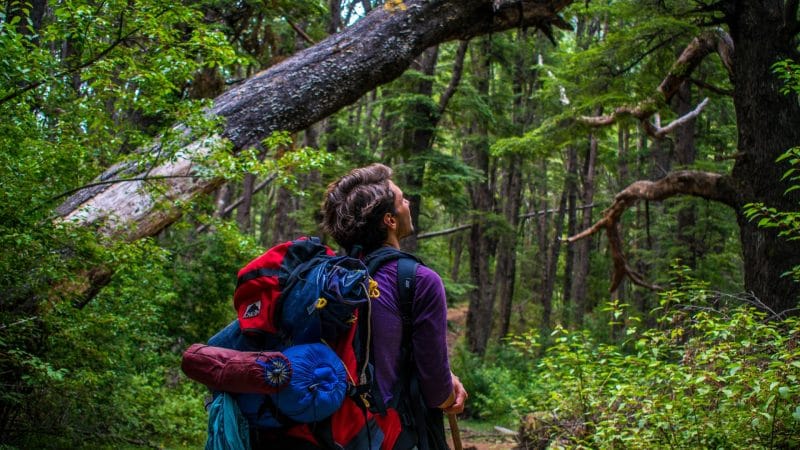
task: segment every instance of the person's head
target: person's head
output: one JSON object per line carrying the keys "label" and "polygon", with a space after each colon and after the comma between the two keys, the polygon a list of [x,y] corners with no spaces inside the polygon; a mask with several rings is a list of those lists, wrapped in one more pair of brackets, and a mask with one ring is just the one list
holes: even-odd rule
{"label": "person's head", "polygon": [[413,232],[408,201],[404,199],[402,192],[391,180],[392,170],[386,166],[378,163],[356,169],[329,185],[322,208],[322,229],[329,234],[349,253],[355,245],[360,245],[365,253],[372,251],[385,244],[397,246],[399,240]]}

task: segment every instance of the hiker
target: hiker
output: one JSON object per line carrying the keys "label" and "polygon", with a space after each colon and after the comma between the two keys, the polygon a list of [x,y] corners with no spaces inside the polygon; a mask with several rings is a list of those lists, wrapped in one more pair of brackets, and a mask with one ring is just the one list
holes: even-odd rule
{"label": "hiker", "polygon": [[[372,356],[375,367],[375,379],[384,403],[388,405],[397,404],[399,412],[415,417],[414,427],[419,441],[417,447],[435,449],[446,448],[442,415],[462,413],[468,395],[459,379],[450,370],[446,341],[447,325],[446,319],[447,309],[444,286],[438,273],[421,264],[416,264],[412,281],[415,285],[410,314],[410,330],[405,329],[398,304],[398,258],[382,265],[373,275],[381,294],[372,302],[371,320],[372,330]],[[386,249],[400,250],[399,241],[414,232],[409,204],[402,191],[391,179],[392,169],[380,163],[352,170],[352,171],[329,185],[323,205],[323,228],[350,256],[357,256],[368,262],[370,257]],[[411,338],[406,341],[410,348],[404,349],[404,333]],[[403,398],[392,398],[398,391]],[[424,427],[417,423],[423,420],[427,423]]]}

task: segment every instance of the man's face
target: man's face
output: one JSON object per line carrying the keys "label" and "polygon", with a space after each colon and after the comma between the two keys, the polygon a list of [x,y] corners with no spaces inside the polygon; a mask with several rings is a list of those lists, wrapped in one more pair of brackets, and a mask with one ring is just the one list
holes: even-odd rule
{"label": "man's face", "polygon": [[404,196],[402,190],[391,181],[390,180],[390,185],[395,195],[394,202],[395,215],[394,215],[397,222],[397,239],[401,239],[412,234],[414,230],[411,216],[411,212],[408,200]]}

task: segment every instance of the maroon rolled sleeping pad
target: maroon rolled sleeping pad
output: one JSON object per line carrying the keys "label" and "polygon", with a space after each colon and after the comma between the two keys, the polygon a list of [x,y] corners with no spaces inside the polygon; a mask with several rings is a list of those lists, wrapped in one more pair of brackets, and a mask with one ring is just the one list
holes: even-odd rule
{"label": "maroon rolled sleeping pad", "polygon": [[188,377],[205,385],[213,390],[234,393],[247,393],[270,394],[276,393],[287,384],[291,377],[292,368],[288,359],[281,352],[246,352],[199,344],[192,344],[183,354],[181,368]]}

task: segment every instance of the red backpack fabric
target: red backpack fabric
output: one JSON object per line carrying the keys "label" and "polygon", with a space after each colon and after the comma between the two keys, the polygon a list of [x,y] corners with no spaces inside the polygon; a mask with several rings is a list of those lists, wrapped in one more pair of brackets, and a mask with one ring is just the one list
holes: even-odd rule
{"label": "red backpack fabric", "polygon": [[278,334],[277,311],[279,299],[290,276],[300,264],[322,255],[336,256],[331,249],[315,240],[301,238],[294,241],[289,241],[275,246],[250,262],[238,272],[237,283],[233,299],[234,307],[237,311],[241,332],[247,335]]}

